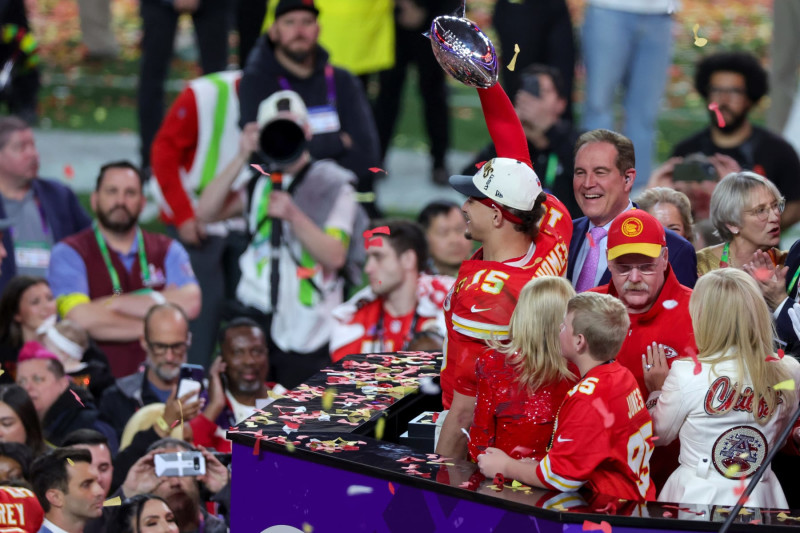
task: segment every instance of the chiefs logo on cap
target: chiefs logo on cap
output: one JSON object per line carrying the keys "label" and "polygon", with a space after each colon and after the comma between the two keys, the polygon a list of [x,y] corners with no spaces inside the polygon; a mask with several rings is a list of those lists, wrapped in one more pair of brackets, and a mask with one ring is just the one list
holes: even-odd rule
{"label": "chiefs logo on cap", "polygon": [[620,230],[624,236],[631,238],[640,235],[642,232],[644,227],[642,221],[637,218],[633,217],[628,217],[622,224]]}

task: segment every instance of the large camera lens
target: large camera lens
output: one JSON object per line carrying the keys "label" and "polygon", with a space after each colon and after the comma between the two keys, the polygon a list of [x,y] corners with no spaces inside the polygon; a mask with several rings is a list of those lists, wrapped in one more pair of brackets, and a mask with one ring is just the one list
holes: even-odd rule
{"label": "large camera lens", "polygon": [[287,119],[280,119],[267,124],[260,133],[259,140],[261,151],[272,161],[283,164],[290,163],[297,159],[303,151],[305,143],[305,136],[302,128],[292,121]]}

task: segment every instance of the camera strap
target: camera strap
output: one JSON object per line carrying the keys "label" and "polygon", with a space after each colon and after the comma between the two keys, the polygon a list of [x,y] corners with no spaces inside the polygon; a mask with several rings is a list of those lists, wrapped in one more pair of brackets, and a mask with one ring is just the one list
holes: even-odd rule
{"label": "camera strap", "polygon": [[[279,294],[280,272],[279,264],[280,258],[279,251],[283,243],[282,232],[282,220],[268,216],[268,209],[265,209],[258,221],[254,232],[257,236],[266,223],[271,223],[270,234],[271,261],[270,278],[270,301],[272,312],[275,312]],[[312,162],[308,162],[294,177],[286,192],[292,196],[296,188],[300,185],[310,169]],[[283,189],[283,181],[281,172],[273,172],[270,177],[272,185],[271,191],[279,191]],[[303,280],[308,282],[314,291],[321,295],[323,291],[311,278]],[[297,266],[301,266],[301,262],[287,246],[288,255]]]}

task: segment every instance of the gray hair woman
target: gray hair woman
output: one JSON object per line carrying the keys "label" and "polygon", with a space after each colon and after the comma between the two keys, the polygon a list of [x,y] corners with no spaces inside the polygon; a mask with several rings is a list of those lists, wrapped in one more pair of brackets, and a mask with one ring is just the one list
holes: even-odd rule
{"label": "gray hair woman", "polygon": [[689,200],[685,193],[666,187],[655,187],[646,190],[635,200],[638,206],[652,215],[667,229],[673,230],[694,245],[694,223]]}
{"label": "gray hair woman", "polygon": [[754,254],[757,250],[766,251],[775,267],[781,267],[785,261],[787,254],[777,248],[780,241],[780,218],[785,206],[785,200],[775,185],[760,175],[747,171],[730,173],[718,183],[711,197],[710,213],[712,223],[724,243],[705,248],[697,252],[698,276],[719,268],[730,267],[741,268],[752,260]]}

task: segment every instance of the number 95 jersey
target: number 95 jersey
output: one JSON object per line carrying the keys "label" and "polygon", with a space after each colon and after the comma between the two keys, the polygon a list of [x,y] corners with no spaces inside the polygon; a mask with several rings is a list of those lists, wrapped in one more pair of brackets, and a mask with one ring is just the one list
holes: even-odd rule
{"label": "number 95 jersey", "polygon": [[454,390],[466,396],[475,397],[477,393],[476,360],[488,347],[488,339],[504,340],[508,338],[510,318],[515,307],[521,290],[527,282],[536,277],[550,275],[563,277],[567,267],[568,244],[572,231],[572,223],[567,210],[557,198],[548,194],[539,233],[524,256],[504,262],[484,261],[482,248],[478,250],[471,259],[463,262],[456,281],[443,303],[447,328],[447,336],[444,348],[444,360],[441,372],[442,401],[445,409],[449,409],[452,401]]}

